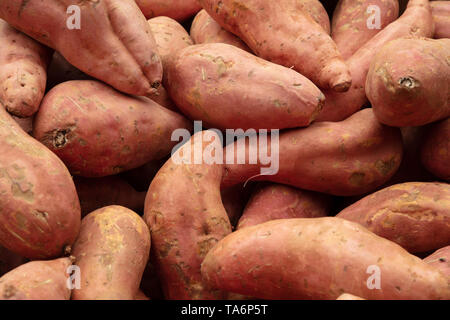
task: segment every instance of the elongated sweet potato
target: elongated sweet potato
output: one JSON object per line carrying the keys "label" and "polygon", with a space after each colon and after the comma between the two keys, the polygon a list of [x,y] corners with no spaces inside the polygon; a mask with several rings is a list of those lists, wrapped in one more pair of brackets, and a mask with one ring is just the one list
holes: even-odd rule
{"label": "elongated sweet potato", "polygon": [[47,75],[46,71],[51,55],[51,50],[11,27],[4,21],[0,19],[0,100],[9,113],[22,117],[30,117],[37,111],[44,95],[46,84]]}
{"label": "elongated sweet potato", "polygon": [[57,50],[73,65],[82,71],[109,84],[119,90],[126,93],[144,96],[154,93],[162,81],[162,66],[150,28],[145,18],[133,0],[80,1],[76,3],[70,0],[23,1],[8,0],[1,0],[0,5],[0,17],[16,28],[46,45]]}
{"label": "elongated sweet potato", "polygon": [[12,270],[0,278],[0,300],[69,300],[71,296],[71,291],[68,287],[67,282],[69,276],[67,272],[69,267],[72,263],[71,258],[58,258],[60,259],[45,261],[33,261],[22,265]]}
{"label": "elongated sweet potato", "polygon": [[435,267],[440,270],[443,274],[450,278],[450,246],[446,246],[438,250],[432,254],[426,257],[423,261]]}
{"label": "elongated sweet potato", "polygon": [[434,175],[449,182],[450,180],[450,118],[437,123],[432,124],[426,129],[426,133],[420,150],[421,160],[426,169]]}
{"label": "elongated sweet potato", "polygon": [[430,3],[432,10],[433,17],[435,24],[435,29],[434,38],[450,38],[450,1],[432,1]]}
{"label": "elongated sweet potato", "polygon": [[182,21],[194,15],[201,10],[201,6],[197,2],[196,0],[135,0],[137,4],[143,13],[148,19],[159,16],[165,16],[169,17],[178,21]]}
{"label": "elongated sweet potato", "polygon": [[[258,146],[261,142],[249,144],[247,139],[245,151],[237,142],[224,148],[225,170],[222,185],[227,186],[246,181],[250,179],[271,181],[289,185],[302,189],[343,196],[357,195],[372,191],[386,182],[391,178],[398,168],[402,159],[402,144],[400,130],[382,125],[377,121],[371,109],[366,109],[358,112],[346,120],[339,122],[332,122],[314,123],[310,127],[282,132],[279,137],[278,148],[273,149],[271,137],[267,136],[267,155],[271,155],[272,159],[270,166],[275,167],[278,163],[278,172],[273,175],[261,175],[261,168],[268,166],[262,164],[261,154],[257,157],[258,164],[252,164],[248,161],[244,164],[238,164],[237,157],[244,152],[245,159],[249,159],[249,155],[258,155]],[[232,152],[228,148],[234,151],[234,161],[227,160],[227,153]],[[275,153],[279,155],[279,163],[273,161]]]}
{"label": "elongated sweet potato", "polygon": [[0,104],[0,212],[0,244],[10,250],[25,257],[32,259],[47,259],[61,256],[70,246],[74,241],[78,233],[80,224],[80,204],[72,178],[68,170],[57,156],[23,131],[6,111],[4,107]]}
{"label": "elongated sweet potato", "polygon": [[389,42],[380,49],[371,64],[367,77],[365,88],[367,96],[379,121],[390,126],[404,127],[411,126],[420,126],[446,118],[450,116],[450,66],[448,62],[450,49],[450,39],[441,39],[437,40],[424,38],[403,38]]}
{"label": "elongated sweet potato", "polygon": [[432,37],[434,30],[434,24],[428,0],[410,0],[408,3],[408,8],[400,18],[390,24],[366,43],[347,60],[351,72],[352,80],[352,86],[346,93],[336,93],[331,90],[325,90],[326,101],[323,110],[317,119],[320,121],[339,121],[345,119],[359,110],[368,101],[365,92],[366,77],[369,70],[370,64],[378,51],[382,46],[390,41],[404,37],[410,36],[423,37]]}
{"label": "elongated sweet potato", "polygon": [[167,89],[170,95],[180,110],[189,117],[196,120],[203,120],[206,126],[223,129],[229,128],[244,129],[257,129],[286,128],[306,126],[312,122],[320,111],[323,103],[323,96],[320,90],[309,80],[293,70],[269,62],[257,57],[234,46],[220,43],[209,43],[211,44],[196,45],[183,49],[174,59],[167,72]]}
{"label": "elongated sweet potato", "polygon": [[398,0],[365,0],[361,1],[347,0],[340,0],[334,12],[332,22],[332,38],[335,42],[344,59],[348,59],[360,48],[368,41],[388,25],[397,19],[399,15],[399,5]]}
{"label": "elongated sweet potato", "polygon": [[143,273],[149,257],[151,243],[149,230],[142,218],[129,209],[119,206],[108,206],[90,213],[82,221],[80,234],[74,245],[73,255],[76,259],[75,264],[80,268],[81,278],[80,289],[74,290],[72,294],[72,300],[133,300],[137,294]]}
{"label": "elongated sweet potato", "polygon": [[335,300],[367,300],[353,295],[345,293],[341,295]]}
{"label": "elongated sweet potato", "polygon": [[305,218],[314,218],[327,216],[330,208],[330,198],[325,195],[293,188],[285,185],[270,183],[255,190],[247,204],[238,224],[237,229],[260,224],[268,221],[280,219]]}
{"label": "elongated sweet potato", "polygon": [[450,244],[450,213],[449,209],[450,199],[450,185],[442,183],[419,183],[412,182],[390,186],[364,198],[340,212],[337,217],[359,223],[376,234],[397,243],[410,252],[415,253],[425,252],[437,249]]}
{"label": "elongated sweet potato", "polygon": [[450,299],[450,287],[449,280],[437,270],[392,242],[377,236],[358,224],[333,217],[306,219],[285,219],[272,221],[239,230],[221,240],[207,255],[202,264],[202,274],[205,282],[216,288],[253,296],[264,299],[336,299],[343,293],[349,293],[369,300],[380,299]]}
{"label": "elongated sweet potato", "polygon": [[65,82],[52,89],[44,98],[39,112],[36,116],[34,124],[34,136],[63,160],[73,174],[88,177],[99,177],[116,174],[126,170],[138,167],[152,160],[162,158],[170,153],[171,149],[177,143],[170,141],[173,130],[180,128],[190,128],[190,122],[180,115],[160,106],[151,100],[143,97],[134,97],[123,94],[100,82],[87,80]]}
{"label": "elongated sweet potato", "polygon": [[282,0],[278,1],[266,0],[198,0],[204,9],[225,29],[235,34],[241,39],[259,56],[265,59],[289,68],[291,67],[310,79],[321,88],[330,88],[339,92],[348,90],[352,81],[349,69],[343,60],[335,44],[327,32],[303,10],[302,1],[292,0]]}
{"label": "elongated sweet potato", "polygon": [[26,263],[27,259],[7,249],[0,245],[0,277],[4,275],[4,274],[21,265]]}
{"label": "elongated sweet potato", "polygon": [[[151,231],[153,248],[155,256],[155,266],[161,280],[164,293],[166,299],[222,299],[226,296],[224,292],[214,290],[203,284],[200,271],[200,265],[208,251],[215,246],[217,242],[231,232],[231,226],[226,212],[221,202],[220,185],[224,165],[212,163],[194,164],[195,158],[202,154],[208,153],[209,148],[221,149],[221,142],[219,136],[213,131],[203,131],[195,134],[190,140],[174,153],[171,158],[160,170],[150,185],[146,199],[144,217]],[[190,193],[189,202],[185,199],[187,189]]]}

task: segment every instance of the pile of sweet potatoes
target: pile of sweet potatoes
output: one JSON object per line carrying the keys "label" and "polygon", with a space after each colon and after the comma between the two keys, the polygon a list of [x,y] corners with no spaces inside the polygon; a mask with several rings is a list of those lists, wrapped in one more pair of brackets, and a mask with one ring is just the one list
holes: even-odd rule
{"label": "pile of sweet potatoes", "polygon": [[338,0],[335,7],[325,0],[175,0],[29,1],[1,0],[0,5],[0,300],[233,300],[237,299],[392,300],[450,300],[450,2],[421,0]]}

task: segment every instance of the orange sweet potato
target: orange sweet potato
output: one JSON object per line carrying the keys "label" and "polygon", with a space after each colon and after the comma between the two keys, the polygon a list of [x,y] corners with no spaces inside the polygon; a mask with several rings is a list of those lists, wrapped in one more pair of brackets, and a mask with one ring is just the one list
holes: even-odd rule
{"label": "orange sweet potato", "polygon": [[450,1],[432,1],[430,3],[432,10],[433,17],[435,24],[435,29],[434,38],[450,38]]}
{"label": "orange sweet potato", "polygon": [[390,126],[404,127],[409,126],[420,126],[446,118],[450,116],[450,66],[448,62],[450,49],[450,39],[441,39],[437,40],[424,38],[401,38],[388,43],[381,48],[371,63],[367,77],[365,88],[367,96],[379,121]]}
{"label": "orange sweet potato", "polygon": [[[183,145],[160,170],[150,185],[146,199],[144,217],[151,231],[153,250],[155,257],[155,267],[158,273],[166,299],[221,299],[225,298],[225,293],[210,288],[203,284],[200,271],[200,265],[208,251],[215,246],[217,242],[231,232],[231,226],[226,212],[221,202],[220,185],[224,165],[216,164],[194,164],[194,154],[200,152],[204,153],[209,147],[221,148],[221,143],[218,135],[213,131],[203,131],[195,134],[190,141]],[[181,156],[187,161],[182,163],[173,160]],[[188,191],[190,200],[186,201],[186,191]]]}
{"label": "orange sweet potato", "polygon": [[[349,293],[369,300],[380,299],[450,299],[450,284],[448,279],[436,269],[406,251],[395,243],[377,236],[358,224],[335,217],[324,218],[286,219],[272,221],[239,230],[222,239],[205,257],[201,269],[204,281],[210,285],[219,289],[253,296],[264,299],[336,299],[343,293]],[[371,275],[376,275],[371,269],[379,271],[379,290],[371,287]]]}
{"label": "orange sweet potato", "polygon": [[359,223],[376,234],[397,243],[410,252],[417,253],[434,250],[450,244],[450,213],[449,209],[450,199],[450,185],[442,183],[426,183],[412,182],[392,186],[369,195],[340,212],[337,217]]}
{"label": "orange sweet potato", "polygon": [[420,157],[423,164],[429,172],[438,177],[450,182],[450,118],[437,123],[432,124],[427,128],[420,152]]}
{"label": "orange sweet potato", "polygon": [[348,90],[352,81],[349,69],[343,60],[335,44],[329,35],[303,8],[303,1],[291,0],[274,1],[270,0],[198,0],[203,7],[222,27],[238,36],[259,56],[265,59],[289,68],[291,67],[310,79],[321,88],[329,88],[339,92]]}
{"label": "orange sweet potato", "polygon": [[128,209],[120,206],[108,206],[90,213],[82,221],[80,234],[74,245],[73,255],[76,259],[76,265],[80,268],[81,276],[80,288],[73,290],[72,300],[133,300],[137,294],[143,273],[149,257],[150,247],[150,234],[147,226],[140,216]]}
{"label": "orange sweet potato", "polygon": [[166,16],[179,21],[182,21],[194,15],[201,10],[201,6],[197,2],[197,0],[135,0],[137,4],[143,13],[147,18],[151,18],[159,16]]}
{"label": "orange sweet potato", "polygon": [[160,106],[151,100],[143,97],[136,97],[125,95],[104,84],[97,81],[84,80],[86,81],[69,81],[55,87],[46,95],[34,122],[34,136],[63,160],[73,174],[88,177],[99,177],[116,174],[126,170],[138,167],[152,160],[159,159],[169,154],[176,143],[171,141],[171,135],[174,130],[180,128],[190,128],[190,122],[180,115]]}
{"label": "orange sweet potato", "polygon": [[438,250],[432,254],[426,257],[423,261],[435,267],[440,270],[443,274],[450,278],[450,246],[446,246]]}
{"label": "orange sweet potato", "polygon": [[323,103],[323,96],[320,90],[309,80],[293,70],[268,62],[234,46],[220,43],[211,43],[191,46],[184,49],[175,57],[167,72],[167,89],[170,95],[180,110],[189,117],[196,120],[203,120],[206,126],[223,129],[227,128],[246,129],[250,128],[257,129],[285,128],[305,126],[309,125],[320,111]]}

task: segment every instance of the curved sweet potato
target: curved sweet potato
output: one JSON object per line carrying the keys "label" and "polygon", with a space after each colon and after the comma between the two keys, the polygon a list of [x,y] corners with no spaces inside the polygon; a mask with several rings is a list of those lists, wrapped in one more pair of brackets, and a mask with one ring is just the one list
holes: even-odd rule
{"label": "curved sweet potato", "polygon": [[423,261],[435,267],[440,270],[443,274],[450,278],[450,246],[446,246],[436,251],[432,254],[426,257]]}
{"label": "curved sweet potato", "polygon": [[435,29],[434,38],[450,38],[450,1],[432,1],[430,3],[432,10],[433,17],[435,24]]}
{"label": "curved sweet potato", "polygon": [[419,183],[412,182],[392,186],[381,190],[360,200],[339,213],[337,217],[358,223],[380,236],[397,243],[410,252],[415,253],[425,252],[437,249],[450,244],[450,212],[448,208],[450,201],[450,185],[442,183]]}
{"label": "curved sweet potato", "polygon": [[[239,230],[222,239],[207,255],[203,261],[201,270],[205,282],[214,287],[221,289],[265,299],[336,299],[343,293],[349,293],[369,300],[384,299],[450,299],[450,281],[437,270],[392,242],[377,236],[358,224],[333,217],[307,219],[285,219],[272,221]],[[380,290],[372,289],[371,275],[376,277],[378,269]]]}
{"label": "curved sweet potato", "polygon": [[40,109],[34,121],[34,136],[63,160],[73,174],[88,177],[99,177],[116,174],[126,170],[138,167],[152,160],[159,159],[169,154],[176,143],[171,141],[171,135],[174,130],[180,128],[191,128],[190,122],[182,116],[158,105],[150,99],[125,95],[98,81],[71,81],[61,84],[54,88],[45,96]]}
{"label": "curved sweet potato", "polygon": [[129,209],[119,206],[108,206],[93,212],[83,218],[79,235],[73,247],[73,255],[76,259],[76,264],[81,270],[81,280],[80,289],[73,290],[72,300],[133,300],[137,294],[143,273],[149,257],[151,243],[149,230],[142,218]]}
{"label": "curved sweet potato", "polygon": [[434,175],[449,182],[450,180],[450,118],[437,123],[431,124],[426,130],[425,136],[421,148],[421,160],[426,169]]}
{"label": "curved sweet potato", "polygon": [[143,13],[148,19],[159,16],[166,16],[179,21],[182,21],[194,15],[201,10],[201,6],[197,2],[196,0],[134,0],[139,7]]}

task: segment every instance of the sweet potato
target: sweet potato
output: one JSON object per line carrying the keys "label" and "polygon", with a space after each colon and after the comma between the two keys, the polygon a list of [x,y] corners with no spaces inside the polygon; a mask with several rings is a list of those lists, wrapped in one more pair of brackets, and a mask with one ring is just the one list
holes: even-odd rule
{"label": "sweet potato", "polygon": [[450,39],[441,39],[437,40],[422,38],[403,38],[389,42],[380,49],[371,63],[367,77],[365,88],[367,96],[379,121],[390,126],[404,127],[409,126],[420,126],[450,117],[450,66],[448,62],[450,49]]}
{"label": "sweet potato", "polygon": [[337,217],[358,223],[380,236],[397,243],[411,253],[419,253],[437,249],[450,244],[450,213],[449,209],[450,199],[450,185],[442,183],[419,183],[412,182],[392,186],[369,195],[340,212]]}
{"label": "sweet potato", "polygon": [[298,8],[302,10],[306,13],[317,23],[323,28],[329,36],[331,32],[330,20],[329,16],[322,3],[318,0],[295,0]]}
{"label": "sweet potato", "polygon": [[345,293],[341,295],[335,300],[367,300],[350,294]]}
{"label": "sweet potato", "polygon": [[0,277],[4,275],[4,274],[21,265],[26,263],[27,259],[21,256],[16,254],[0,245]]}
{"label": "sweet potato", "polygon": [[236,229],[240,229],[273,220],[281,219],[302,218],[314,218],[327,216],[330,208],[330,198],[325,195],[302,190],[279,184],[270,184],[262,186],[255,190],[247,204]]}
{"label": "sweet potato", "polygon": [[80,204],[72,178],[68,170],[57,156],[23,131],[5,110],[4,105],[0,105],[0,212],[0,244],[10,250],[18,254],[31,259],[47,259],[59,257],[67,250],[74,241],[78,233],[80,224]]}
{"label": "sweet potato", "polygon": [[[204,281],[213,287],[265,299],[336,299],[343,293],[349,293],[369,300],[384,299],[450,299],[450,287],[449,280],[437,270],[406,251],[395,243],[379,237],[356,223],[333,217],[324,218],[286,219],[272,221],[239,230],[221,240],[205,257],[201,269]],[[379,271],[379,290],[370,287],[373,283],[370,277],[378,275],[372,269]]]}
{"label": "sweet potato", "polygon": [[45,96],[34,123],[34,136],[63,160],[73,174],[88,177],[99,177],[116,174],[126,170],[138,167],[152,160],[159,159],[169,154],[175,143],[170,140],[173,130],[180,128],[190,128],[190,122],[180,115],[160,106],[151,100],[144,97],[134,97],[122,94],[99,81],[69,81],[55,87]]}
{"label": "sweet potato", "polygon": [[361,1],[347,0],[340,0],[337,5],[333,15],[332,24],[332,38],[335,42],[344,59],[348,59],[360,48],[368,41],[388,25],[397,19],[399,15],[399,5],[398,0],[365,0]]}
{"label": "sweet potato", "polygon": [[435,29],[434,38],[450,38],[450,1],[432,1],[430,3],[432,10],[433,17],[435,24]]}
{"label": "sweet potato", "polygon": [[[0,17],[16,28],[44,44],[60,52],[67,60],[71,64],[86,73],[109,84],[119,90],[126,93],[144,96],[154,93],[162,81],[162,66],[150,28],[145,18],[133,0],[80,1],[76,3],[70,0],[23,1],[11,0],[1,0],[0,5]],[[76,25],[77,12],[67,13],[72,5],[76,5],[79,9],[79,26]]]}
{"label": "sweet potato", "polygon": [[438,250],[432,254],[426,257],[423,261],[435,267],[440,270],[443,274],[450,278],[450,246],[446,246]]}
{"label": "sweet potato", "polygon": [[[195,134],[190,140],[174,153],[171,158],[161,169],[152,182],[148,191],[145,206],[144,217],[151,231],[155,264],[163,289],[166,299],[196,300],[201,299],[221,299],[225,298],[225,293],[210,288],[203,284],[200,272],[200,265],[208,251],[215,246],[217,242],[231,232],[231,226],[226,212],[221,202],[220,185],[224,165],[218,164],[194,164],[194,154],[207,152],[207,148],[221,148],[221,142],[219,136],[213,131],[203,131]],[[181,163],[175,160],[179,157],[183,157],[185,161]],[[186,201],[186,191],[190,192],[188,201]]]}
{"label": "sweet potato", "polygon": [[420,157],[423,164],[427,170],[436,176],[449,182],[450,180],[450,118],[437,123],[432,124],[426,129],[426,133],[420,151],[421,156]]}
{"label": "sweet potato", "polygon": [[72,294],[72,300],[133,300],[138,291],[144,269],[147,263],[151,246],[150,233],[146,224],[137,214],[126,208],[119,206],[108,206],[90,213],[82,221],[80,234],[74,245],[73,255],[76,259],[76,265],[80,268],[81,276],[81,282],[80,289],[74,290]]}
{"label": "sweet potato", "polygon": [[13,114],[20,117],[30,117],[37,111],[44,95],[46,84],[47,75],[46,71],[51,55],[51,50],[8,25],[6,22],[0,19],[0,100],[9,113]]}
{"label": "sweet potato", "polygon": [[390,41],[404,37],[410,36],[423,37],[432,37],[434,30],[434,25],[428,0],[410,0],[408,3],[408,8],[400,18],[390,24],[367,42],[347,60],[351,72],[352,80],[352,86],[346,93],[336,93],[331,90],[325,90],[326,101],[323,110],[317,119],[320,121],[339,121],[345,119],[359,110],[368,101],[365,92],[366,77],[369,70],[370,64],[378,51],[382,46]]}
{"label": "sweet potato", "polygon": [[402,159],[402,144],[400,130],[382,125],[377,121],[371,109],[366,109],[358,112],[346,120],[337,123],[333,122],[314,123],[308,128],[292,130],[280,133],[278,150],[272,150],[270,135],[267,139],[267,155],[279,154],[279,171],[273,175],[261,175],[261,168],[265,167],[261,162],[261,156],[258,157],[258,164],[250,164],[248,160],[243,164],[238,164],[236,157],[241,153],[245,152],[245,160],[250,155],[258,155],[257,144],[248,144],[243,151],[237,142],[224,148],[224,158],[227,159],[228,148],[234,149],[234,161],[226,160],[225,170],[222,185],[227,186],[250,180],[265,180],[289,185],[302,189],[342,196],[357,195],[372,191],[386,182],[391,178],[398,168]]}
{"label": "sweet potato", "polygon": [[201,6],[197,2],[196,0],[135,0],[137,4],[143,13],[148,19],[159,16],[165,16],[169,17],[178,21],[182,21],[194,15],[201,10]]}
{"label": "sweet potato", "polygon": [[302,1],[292,0],[282,0],[278,1],[266,0],[198,0],[203,7],[222,27],[238,36],[259,56],[265,59],[295,70],[312,80],[317,85],[323,88],[330,88],[339,92],[348,90],[352,81],[349,69],[343,60],[334,42],[326,31],[303,10]]}
{"label": "sweet potato", "polygon": [[71,258],[58,258],[60,259],[45,261],[32,261],[22,265],[12,270],[0,278],[0,300],[69,300],[71,296],[71,291],[66,284],[69,277],[67,273],[69,267],[72,263]]}
{"label": "sweet potato", "polygon": [[320,111],[323,103],[323,96],[320,90],[309,80],[293,70],[269,62],[257,57],[234,46],[220,43],[211,43],[191,46],[184,49],[175,57],[167,72],[167,90],[175,103],[181,111],[189,117],[196,120],[203,120],[206,126],[223,129],[229,128],[244,129],[256,129],[287,128],[305,126],[309,125]]}

